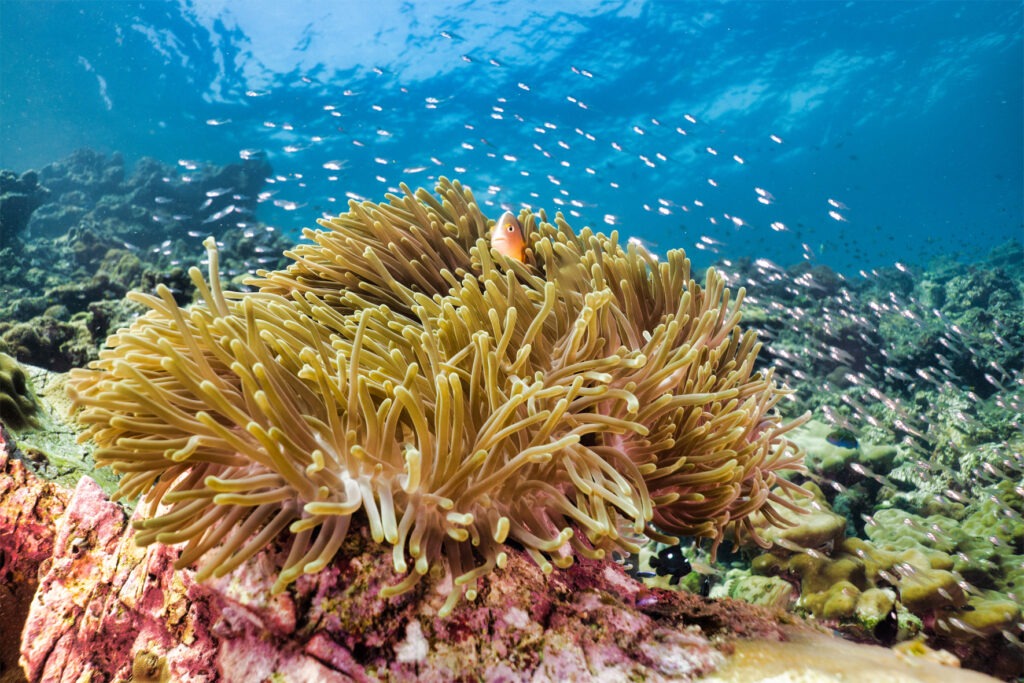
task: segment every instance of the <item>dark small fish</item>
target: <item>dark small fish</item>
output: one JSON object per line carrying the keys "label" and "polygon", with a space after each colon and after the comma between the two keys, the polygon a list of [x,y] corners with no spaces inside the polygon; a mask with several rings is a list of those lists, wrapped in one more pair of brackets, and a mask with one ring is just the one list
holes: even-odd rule
{"label": "dark small fish", "polygon": [[670,585],[678,585],[681,578],[693,571],[691,564],[677,545],[664,548],[649,560],[649,564],[659,576],[670,576]]}
{"label": "dark small fish", "polygon": [[855,449],[859,447],[858,441],[855,434],[851,430],[844,428],[836,428],[826,436],[826,440],[831,444],[842,448],[851,449]]}

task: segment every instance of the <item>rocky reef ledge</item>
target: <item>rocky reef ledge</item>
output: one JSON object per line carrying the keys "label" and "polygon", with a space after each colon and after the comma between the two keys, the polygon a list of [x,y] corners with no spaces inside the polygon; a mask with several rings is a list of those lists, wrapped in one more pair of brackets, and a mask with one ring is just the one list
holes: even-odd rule
{"label": "rocky reef ledge", "polygon": [[[687,594],[645,589],[617,565],[582,561],[574,569],[545,576],[523,553],[511,552],[507,569],[496,574],[476,602],[461,606],[448,620],[435,617],[444,599],[427,588],[386,602],[376,595],[392,578],[390,564],[376,545],[354,534],[341,562],[317,575],[303,578],[292,591],[272,598],[269,591],[275,577],[271,556],[259,556],[230,575],[200,585],[189,571],[173,571],[177,550],[158,544],[139,549],[125,511],[86,476],[73,491],[52,487],[3,450],[0,459],[4,487],[0,496],[3,570],[23,591],[9,606],[26,620],[21,641],[21,664],[29,681],[102,680],[173,681],[264,680],[276,674],[284,679],[329,681],[418,678],[431,680],[544,678],[567,681],[585,674],[684,680],[713,670],[724,661],[728,639],[740,635],[779,639],[784,636],[773,614],[733,600],[712,602]],[[39,584],[27,611],[24,595],[38,571]]]}
{"label": "rocky reef ledge", "polygon": [[[755,672],[801,671],[800,681],[876,680],[880,670],[904,680],[994,680],[920,659],[909,664],[884,649],[850,644],[811,628],[791,616],[728,599],[710,600],[693,594],[649,588],[629,577],[619,564],[581,560],[572,568],[545,576],[525,554],[511,549],[506,569],[492,573],[476,601],[462,604],[447,620],[436,617],[444,597],[428,586],[389,601],[378,598],[381,587],[392,581],[390,563],[380,548],[360,534],[351,534],[341,558],[325,571],[302,579],[285,594],[271,597],[275,558],[265,552],[222,578],[198,584],[190,570],[174,571],[177,550],[158,544],[139,549],[127,513],[86,476],[71,490],[40,478],[21,460],[9,432],[0,432],[0,612],[5,626],[0,681],[142,681],[595,680],[691,680],[711,674],[714,681],[762,680]],[[854,664],[842,673],[835,670],[838,655]],[[10,635],[21,630],[20,646]]]}

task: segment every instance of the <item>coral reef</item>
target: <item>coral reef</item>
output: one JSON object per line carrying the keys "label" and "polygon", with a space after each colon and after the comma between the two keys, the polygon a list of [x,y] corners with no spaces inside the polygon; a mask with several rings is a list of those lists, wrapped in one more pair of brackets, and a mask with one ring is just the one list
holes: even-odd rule
{"label": "coral reef", "polygon": [[[123,158],[117,154],[106,156],[91,150],[79,150],[64,160],[46,166],[37,176],[49,190],[36,189],[31,196],[38,207],[19,239],[17,250],[0,242],[0,255],[6,266],[0,273],[0,348],[23,361],[62,372],[94,360],[108,333],[129,323],[140,309],[120,303],[129,290],[152,291],[158,282],[169,286],[181,304],[191,301],[194,289],[186,268],[199,262],[196,247],[201,237],[213,234],[224,244],[231,259],[224,266],[234,288],[242,288],[241,277],[280,260],[276,255],[292,244],[271,227],[260,224],[253,217],[265,178],[271,171],[265,160],[253,159],[220,167],[196,164],[180,169],[145,158],[137,163],[133,174],[126,177]],[[13,197],[28,197],[23,187],[36,176],[26,173]]]}
{"label": "coral reef", "polygon": [[97,228],[108,239],[146,249],[170,240],[187,238],[189,231],[201,226],[205,234],[219,234],[239,221],[250,219],[257,203],[257,197],[272,169],[265,159],[254,158],[221,167],[202,166],[193,163],[183,168],[184,174],[151,158],[143,158],[136,165],[132,176],[126,176],[124,158],[117,152],[109,157],[90,149],[80,149],[63,160],[44,167],[39,173],[39,181],[52,192],[53,200],[35,211],[29,224],[30,232],[41,237],[58,238],[74,226]]}
{"label": "coral reef", "polygon": [[[271,596],[276,560],[288,551],[280,542],[221,578],[197,583],[194,571],[173,569],[179,551],[157,543],[141,549],[120,505],[110,502],[86,476],[70,491],[39,478],[10,455],[14,444],[0,432],[0,608],[7,626],[22,633],[18,668],[18,639],[4,639],[0,673],[4,681],[93,680],[185,681],[253,679],[310,680],[589,680],[593,679],[690,680],[713,671],[720,681],[756,680],[779,667],[806,676],[832,676],[841,661],[848,680],[875,680],[880,667],[907,680],[986,680],[924,662],[902,665],[883,650],[843,643],[830,636],[815,636],[799,620],[728,600],[707,600],[691,595],[648,588],[630,579],[616,563],[582,559],[565,571],[545,575],[524,551],[510,547],[507,566],[483,577],[476,602],[460,604],[445,620],[438,617],[446,599],[443,591],[422,586],[392,601],[380,600],[380,591],[392,580],[386,551],[371,540],[365,528],[345,539],[343,559],[319,574],[301,577],[287,593]],[[917,643],[912,652],[920,658],[940,656]]]}
{"label": "coral reef", "polygon": [[[900,638],[915,619],[927,644],[955,652],[966,665],[1010,678],[1021,675],[1019,662],[1024,661],[1024,624],[1021,594],[1024,503],[1024,272],[1018,258],[1024,248],[1015,240],[993,251],[985,261],[969,264],[944,260],[925,270],[898,264],[850,280],[808,263],[785,271],[767,262],[738,263],[727,279],[751,286],[748,322],[771,341],[762,358],[785,371],[797,405],[812,410],[816,419],[790,437],[807,450],[808,478],[818,484],[823,495],[815,504],[847,518],[846,536],[831,548],[773,549],[775,559],[761,558],[762,568],[794,582],[803,591],[802,608],[824,617],[825,612],[862,637],[891,638],[891,628],[876,619],[891,600],[900,622]],[[911,576],[919,577],[917,591],[899,588]]]}
{"label": "coral reef", "polygon": [[[870,541],[843,535],[844,520],[830,511],[822,493],[812,484],[805,484],[815,497],[805,502],[811,513],[798,521],[798,526],[790,529],[765,529],[764,536],[785,535],[785,540],[777,540],[772,550],[753,559],[754,572],[796,582],[800,591],[799,608],[816,617],[850,627],[853,633],[889,642],[907,638],[920,629],[929,637],[929,643],[955,653],[965,665],[1012,678],[1023,674],[1024,651],[1013,633],[1021,619],[1021,604],[1014,594],[1016,575],[1007,582],[1002,576],[1003,569],[1020,568],[1022,556],[999,550],[986,541],[981,544],[990,548],[987,575],[978,575],[982,554],[974,546],[973,519],[963,528],[952,520],[939,517],[925,519],[894,509],[877,511],[867,530]],[[1004,536],[1015,536],[1018,532],[1008,524],[1000,524]],[[807,533],[797,534],[794,530],[808,525]],[[971,584],[964,581],[964,571],[971,573]]]}
{"label": "coral reef", "polygon": [[26,171],[20,175],[8,170],[0,170],[0,248],[7,246],[26,229],[33,212],[45,202],[49,195],[48,189],[39,185],[39,177],[35,171]]}
{"label": "coral reef", "polygon": [[507,563],[509,543],[519,544],[544,572],[609,553],[636,551],[643,534],[669,540],[665,533],[711,538],[715,547],[729,528],[764,544],[748,517],[755,512],[775,521],[802,491],[777,474],[799,466],[800,457],[775,406],[783,394],[769,373],[752,372],[759,345],[738,327],[741,291],[735,303],[713,270],[699,288],[681,251],[660,263],[638,248],[622,249],[614,236],[574,232],[558,217],[553,225],[525,211],[520,217],[531,242],[525,264],[509,260],[486,248],[487,222],[462,186],[442,180],[436,198],[423,190],[379,204],[351,202],[349,212],[306,234],[312,241],[288,253],[296,262],[285,271],[261,272],[256,293],[221,292],[215,244],[209,239],[210,281],[191,271],[203,301],[182,310],[165,287],[155,296],[131,294],[151,311],[117,334],[90,371],[73,370],[69,387],[98,462],[122,473],[119,497],[144,496],[150,518],[138,521],[138,543],[185,543],[179,567],[202,559],[199,577],[223,576],[286,532],[293,539],[274,588],[278,592],[303,575],[325,570],[345,542],[354,515],[361,511],[375,542],[390,544],[396,581],[381,594],[392,597],[411,590],[429,573],[448,578],[446,614],[461,596],[476,598],[481,577]]}
{"label": "coral reef", "polygon": [[926,405],[916,394],[932,392],[947,383],[971,387],[980,399],[1008,389],[1024,367],[1024,359],[1018,351],[1024,346],[1024,273],[1011,262],[1024,248],[1016,240],[993,250],[987,261],[979,264],[941,263],[926,271],[904,267],[886,268],[853,281],[822,267],[805,263],[785,271],[769,263],[741,261],[721,270],[730,283],[750,286],[747,321],[761,331],[763,337],[772,341],[760,360],[778,367],[797,370],[790,377],[802,407],[816,408],[847,395],[846,409],[884,420],[886,410],[906,419],[895,407],[910,401],[918,408]]}
{"label": "coral reef", "polygon": [[[460,605],[447,620],[438,617],[446,597],[437,591],[418,590],[389,603],[378,596],[390,579],[386,552],[360,532],[345,540],[345,559],[322,573],[301,578],[290,592],[272,598],[273,564],[266,556],[251,559],[221,579],[198,583],[193,572],[172,569],[177,551],[164,545],[139,546],[120,506],[109,501],[87,477],[72,491],[54,489],[9,458],[0,442],[0,469],[5,472],[0,498],[0,556],[8,583],[23,597],[0,604],[13,610],[11,623],[26,621],[21,640],[21,660],[27,680],[151,680],[182,681],[258,679],[309,680],[453,680],[623,678],[650,680],[690,680],[721,665],[739,637],[778,640],[797,636],[801,630],[783,632],[774,615],[736,601],[708,601],[689,595],[649,590],[628,578],[617,564],[583,559],[569,570],[545,576],[525,552],[510,548],[507,568],[485,577],[477,603]],[[27,600],[38,575],[39,589],[27,610]]]}
{"label": "coral reef", "polygon": [[[1024,440],[1020,416],[1024,413],[1024,246],[1015,240],[976,263],[938,262],[925,269],[900,265],[847,278],[809,261],[785,270],[763,260],[720,264],[691,315],[699,323],[700,306],[715,307],[715,276],[734,291],[744,284],[743,325],[770,342],[753,360],[751,378],[777,370],[790,385],[786,414],[812,409],[816,420],[782,436],[806,450],[808,472],[791,476],[812,494],[797,505],[809,511],[789,527],[754,525],[760,540],[775,545],[756,565],[769,575],[750,576],[750,555],[724,544],[715,565],[704,544],[647,544],[633,573],[647,584],[800,610],[858,639],[897,642],[907,653],[945,647],[970,666],[1011,678],[1013,667],[997,668],[1019,654],[1024,627],[1019,611],[1024,574]],[[123,158],[84,150],[37,173],[1,172],[0,350],[22,362],[62,371],[94,361],[107,334],[129,326],[149,305],[121,300],[128,291],[154,292],[162,282],[160,305],[169,314],[177,308],[204,350],[221,339],[220,358],[246,363],[253,357],[231,356],[230,338],[248,322],[244,299],[227,294],[228,317],[212,311],[205,290],[191,309],[197,290],[189,268],[200,264],[199,238],[212,233],[219,247],[220,287],[264,290],[250,305],[258,328],[273,299],[297,310],[280,336],[295,335],[294,322],[328,335],[321,354],[336,370],[360,355],[399,373],[390,352],[415,360],[416,377],[375,375],[363,388],[379,425],[393,413],[409,448],[395,452],[361,451],[360,475],[372,480],[378,464],[391,473],[396,528],[406,504],[407,450],[424,451],[395,388],[411,385],[434,429],[438,389],[425,381],[441,369],[468,382],[477,371],[504,380],[518,372],[528,390],[545,367],[535,357],[567,358],[536,342],[525,352],[524,334],[545,310],[548,282],[556,285],[555,305],[536,334],[583,338],[576,352],[595,348],[586,335],[608,340],[607,312],[623,308],[615,274],[607,277],[610,302],[597,300],[590,273],[564,266],[583,261],[594,237],[539,216],[521,215],[531,243],[521,267],[507,263],[480,241],[487,221],[456,196],[358,206],[293,250],[291,266],[245,284],[256,268],[283,268],[277,255],[294,244],[254,218],[268,168],[261,162],[220,168],[184,161],[175,168],[146,159],[127,171]],[[641,541],[619,501],[643,508],[638,482],[646,488],[652,521],[664,497],[646,482],[645,464],[635,463],[627,494],[604,479],[583,503],[592,527],[564,514],[573,534],[560,551],[540,553],[553,566],[574,560],[574,568],[542,577],[549,582],[591,565],[585,554],[628,549]],[[695,448],[663,430],[631,440],[619,421],[640,423],[623,398],[576,397],[560,416],[582,431],[594,412],[615,418],[596,432],[582,433],[573,448],[626,450]],[[38,427],[18,433],[21,464],[73,487],[83,471],[92,470],[87,447],[68,447],[73,432],[54,421],[52,405]],[[166,649],[144,644],[130,651],[121,675],[157,681],[175,661]],[[706,486],[720,496],[677,501],[689,521],[757,500],[742,487],[734,499],[717,479]],[[358,511],[328,573],[351,557],[377,557],[369,519]],[[441,547],[470,547],[465,569],[487,566],[472,537],[493,538],[493,527],[473,508],[474,522],[445,528],[471,535],[466,543],[445,535]],[[445,603],[445,558],[429,567],[423,582],[386,604],[399,605],[430,593],[438,608]],[[289,451],[270,419],[260,422],[267,434],[253,434],[217,410],[207,412],[252,444],[263,438]],[[651,356],[646,370],[657,365],[656,321],[642,313],[639,344],[622,346]],[[48,405],[62,390],[62,378],[28,366],[36,392]],[[522,413],[561,409],[546,388],[519,397]],[[289,529],[270,548],[247,562],[287,564]],[[579,390],[631,381],[595,365]],[[728,404],[700,412],[705,429],[728,429]],[[477,577],[476,603],[455,610],[478,608],[501,570]],[[499,550],[507,566],[529,559],[509,537]],[[391,553],[378,581],[393,586],[401,577]],[[647,416],[662,409],[637,386],[630,389]],[[106,467],[90,473],[108,491],[116,490],[116,475]],[[295,406],[320,390],[308,376],[300,382]],[[273,355],[287,344],[267,342],[262,328],[251,343]],[[520,473],[554,472],[562,461],[527,464]],[[302,371],[307,359],[274,356],[287,371]],[[716,456],[744,450],[744,436],[715,448]],[[444,241],[418,226],[423,215],[443,229]],[[773,644],[750,644],[759,657],[781,657]],[[609,526],[593,526],[602,490]],[[422,642],[412,637],[401,649],[403,658],[415,658]],[[7,582],[18,595],[18,605],[27,605],[31,586]],[[262,410],[254,392],[241,385],[249,413]],[[387,353],[365,340],[387,330]],[[571,328],[587,309],[594,319],[578,334]],[[618,539],[588,537],[598,528],[615,528]],[[302,576],[279,600],[311,581],[331,576]],[[651,289],[652,310],[672,313]],[[472,322],[487,305],[502,315]],[[11,603],[1,590],[0,608],[6,624]],[[375,497],[381,535],[390,527]],[[156,545],[146,553],[166,553],[166,565],[179,556]],[[0,677],[14,673],[8,647]],[[419,576],[415,557],[405,552],[409,573]],[[427,320],[436,344],[421,343]],[[181,404],[186,421],[195,419],[196,407]],[[2,476],[24,486],[26,477],[9,471]],[[438,634],[424,621],[419,630],[430,640]],[[640,605],[665,600],[639,592]],[[736,467],[733,488],[750,475]],[[153,366],[152,376],[168,381],[168,371]],[[663,542],[675,540],[652,526],[648,529]],[[148,539],[175,530],[150,527]],[[543,538],[556,541],[558,529],[544,528]],[[355,336],[363,322],[362,345],[356,354]],[[383,271],[398,284],[381,288]],[[0,553],[0,567],[20,562]],[[205,402],[202,387],[185,394]],[[184,353],[179,335],[171,340],[176,353]],[[212,490],[223,502],[236,492]],[[487,338],[489,348],[463,350]],[[718,301],[728,317],[737,307]],[[604,256],[585,266],[605,268]],[[706,472],[726,463],[709,459]],[[166,464],[171,454],[148,454]],[[504,363],[495,344],[506,343]],[[361,439],[369,422],[355,425]],[[191,321],[196,309],[210,316]]]}
{"label": "coral reef", "polygon": [[80,317],[66,321],[54,316],[68,317],[60,311],[48,310],[48,314],[31,317],[26,322],[0,323],[0,347],[22,361],[57,371],[66,371],[73,367],[81,367],[97,355],[94,338],[88,325],[93,319]]}

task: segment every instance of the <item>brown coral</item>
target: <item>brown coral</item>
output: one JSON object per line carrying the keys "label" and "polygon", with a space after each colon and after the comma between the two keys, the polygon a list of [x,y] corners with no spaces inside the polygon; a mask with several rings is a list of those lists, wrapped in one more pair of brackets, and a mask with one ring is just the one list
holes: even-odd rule
{"label": "brown coral", "polygon": [[0,351],[0,425],[4,424],[13,429],[21,429],[38,426],[38,415],[40,407],[32,389],[26,373],[15,358]]}
{"label": "brown coral", "polygon": [[775,474],[800,462],[775,407],[783,392],[768,373],[753,371],[759,343],[738,328],[741,292],[734,302],[713,269],[703,290],[689,276],[689,261],[677,250],[660,263],[646,252],[590,230],[577,234],[560,218],[520,214],[531,244],[524,264],[510,261],[487,248],[487,222],[466,189],[442,179],[438,199],[422,190],[380,204],[351,202],[349,213],[305,234],[312,241],[287,254],[295,262],[284,271],[261,273],[255,294],[224,293],[219,285],[216,248],[209,239],[210,283],[191,272],[203,301],[181,310],[164,287],[158,297],[132,294],[152,311],[114,336],[91,371],[74,372],[70,387],[87,434],[97,441],[96,460],[122,473],[119,496],[145,495],[153,516],[141,524],[140,542],[186,543],[179,565],[202,559],[201,575],[226,573],[287,530],[294,539],[276,588],[324,567],[337,552],[355,514],[361,510],[375,540],[392,544],[397,594],[413,586],[434,567],[442,566],[455,580],[445,611],[463,594],[473,599],[479,577],[505,562],[504,543],[517,542],[546,570],[571,564],[575,554],[601,558],[611,551],[633,551],[646,535],[683,534],[720,540],[726,528],[738,525],[758,539],[746,517],[756,509],[775,521],[794,487]]}

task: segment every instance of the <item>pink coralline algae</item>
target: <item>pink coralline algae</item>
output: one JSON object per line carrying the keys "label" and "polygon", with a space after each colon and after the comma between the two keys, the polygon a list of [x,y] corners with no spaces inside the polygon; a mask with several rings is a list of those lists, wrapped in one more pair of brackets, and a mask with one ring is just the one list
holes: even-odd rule
{"label": "pink coralline algae", "polygon": [[445,592],[428,583],[392,600],[380,599],[379,590],[395,580],[387,554],[361,534],[352,534],[334,564],[316,575],[304,576],[286,593],[271,597],[280,547],[259,555],[223,578],[197,584],[190,570],[174,571],[175,549],[157,543],[140,549],[124,511],[86,477],[72,492],[55,489],[0,451],[0,525],[4,575],[39,570],[39,584],[22,629],[20,662],[28,681],[198,681],[543,680],[637,679],[644,680],[690,680],[720,666],[734,636],[783,638],[775,617],[755,607],[731,601],[708,601],[692,595],[643,588],[614,563],[583,561],[565,571],[544,575],[524,553],[511,551],[507,567],[491,576],[475,601],[462,604],[448,618],[437,617]]}
{"label": "pink coralline algae", "polygon": [[9,457],[8,452],[13,450],[8,436],[0,423],[0,682],[17,681],[19,651],[16,624],[23,623],[37,585],[37,577],[41,566],[48,562],[53,552],[56,521],[64,512],[70,492],[36,477],[20,460]]}

